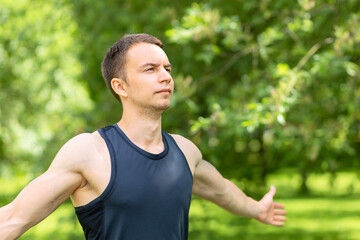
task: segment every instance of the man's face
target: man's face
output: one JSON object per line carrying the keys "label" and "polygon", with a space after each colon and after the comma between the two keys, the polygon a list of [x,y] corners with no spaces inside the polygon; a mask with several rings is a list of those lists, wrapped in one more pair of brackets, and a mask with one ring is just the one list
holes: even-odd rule
{"label": "man's face", "polygon": [[170,74],[171,72],[171,65],[164,51],[156,45],[147,43],[139,43],[132,46],[127,52],[125,68],[126,72],[126,83],[128,98],[129,103],[151,110],[160,111],[165,111],[170,105],[171,100],[174,88],[174,83]]}

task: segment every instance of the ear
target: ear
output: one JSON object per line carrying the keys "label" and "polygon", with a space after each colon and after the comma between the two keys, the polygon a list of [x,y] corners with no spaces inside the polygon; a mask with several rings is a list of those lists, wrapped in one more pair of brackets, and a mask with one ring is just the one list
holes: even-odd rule
{"label": "ear", "polygon": [[127,87],[126,83],[123,79],[117,78],[113,78],[111,81],[111,86],[115,93],[116,93],[121,97],[127,98]]}

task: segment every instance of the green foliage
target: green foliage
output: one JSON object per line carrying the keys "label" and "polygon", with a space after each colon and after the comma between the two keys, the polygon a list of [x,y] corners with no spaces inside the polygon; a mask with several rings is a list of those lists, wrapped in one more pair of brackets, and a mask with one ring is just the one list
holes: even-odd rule
{"label": "green foliage", "polygon": [[134,32],[149,32],[162,38],[171,61],[175,67],[174,74],[176,90],[172,107],[164,117],[164,128],[171,132],[177,132],[191,138],[201,149],[205,157],[213,163],[226,175],[241,176],[251,180],[264,181],[267,173],[286,166],[297,166],[304,174],[304,181],[308,171],[331,171],[356,166],[359,153],[359,40],[359,4],[355,1],[336,2],[322,1],[300,1],[290,4],[286,1],[279,1],[271,5],[269,1],[243,1],[225,5],[215,0],[204,3],[183,2],[170,6],[158,7],[167,1],[129,2],[99,1],[95,3],[91,1],[59,1],[51,3],[37,1],[30,4],[25,0],[18,3],[2,0],[0,36],[1,86],[1,114],[0,154],[3,162],[13,162],[18,159],[29,159],[23,163],[36,161],[41,168],[47,165],[61,144],[78,132],[93,130],[118,120],[121,113],[120,105],[109,93],[101,79],[100,63],[107,48],[125,33]]}
{"label": "green foliage", "polygon": [[[9,177],[15,170],[28,171],[34,168],[38,171],[46,168],[64,142],[78,133],[95,130],[118,121],[121,115],[121,107],[105,87],[100,70],[100,64],[107,49],[125,33],[146,32],[159,37],[165,44],[165,49],[174,68],[175,92],[171,108],[164,115],[163,126],[166,131],[181,134],[195,142],[201,150],[204,157],[215,165],[224,176],[240,180],[242,189],[254,192],[271,180],[268,175],[288,167],[295,168],[301,181],[297,181],[295,189],[283,188],[283,192],[295,192],[300,189],[314,191],[313,173],[327,173],[330,177],[325,180],[336,185],[338,172],[348,168],[358,172],[360,151],[360,61],[360,2],[356,0],[318,0],[278,1],[260,0],[223,2],[219,0],[199,1],[167,1],[163,0],[143,1],[94,1],[86,0],[72,1],[62,0],[58,1],[0,0],[0,168],[2,176]],[[238,224],[246,224],[241,231],[252,232],[251,227],[241,220]],[[309,230],[319,238],[305,236],[301,239],[323,239]],[[333,233],[343,239],[342,233]],[[289,234],[285,240],[297,234]],[[255,239],[264,237],[256,235]]]}
{"label": "green foliage", "polygon": [[[358,165],[359,147],[359,126],[360,114],[358,110],[360,102],[359,87],[359,25],[359,4],[354,1],[337,2],[321,1],[300,1],[290,5],[285,1],[277,1],[277,5],[266,1],[247,3],[232,3],[232,9],[222,7],[216,0],[206,4],[197,3],[188,8],[180,21],[174,23],[174,27],[166,32],[171,41],[192,50],[181,54],[185,62],[191,57],[196,64],[190,69],[183,68],[182,72],[193,76],[199,86],[192,99],[200,105],[199,110],[201,117],[191,123],[191,133],[206,157],[220,168],[232,175],[236,174],[264,182],[267,173],[286,166],[297,166],[302,173],[305,181],[307,172],[314,171],[328,171],[333,172]],[[241,169],[232,166],[239,165],[237,161],[241,161]]]}
{"label": "green foliage", "polygon": [[1,23],[0,28],[0,63],[1,93],[0,97],[1,105],[1,117],[0,156],[3,167],[5,163],[23,162],[22,167],[26,167],[28,162],[37,163],[40,168],[49,164],[59,147],[64,141],[77,133],[84,131],[86,120],[81,118],[81,114],[91,109],[92,103],[87,90],[81,79],[82,65],[79,61],[78,56],[82,46],[76,41],[77,25],[72,18],[71,9],[62,2],[24,1],[1,1],[0,8]]}

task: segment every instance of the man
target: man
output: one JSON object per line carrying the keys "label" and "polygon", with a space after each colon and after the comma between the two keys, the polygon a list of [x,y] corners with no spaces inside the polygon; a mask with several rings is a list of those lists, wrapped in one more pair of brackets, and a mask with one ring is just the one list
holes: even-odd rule
{"label": "man", "polygon": [[254,218],[263,223],[281,226],[286,219],[283,205],[272,202],[275,191],[274,187],[258,202],[248,197],[232,183],[224,178],[211,164],[203,160],[200,151],[192,142],[181,136],[168,134],[161,130],[161,115],[169,107],[174,89],[174,83],[171,74],[171,66],[160,40],[148,34],[135,34],[124,36],[109,49],[102,63],[102,71],[106,84],[114,95],[123,104],[123,114],[121,120],[117,123],[92,133],[81,134],[68,141],[60,150],[47,171],[37,178],[21,191],[14,201],[0,209],[0,239],[14,239],[45,218],[70,196],[87,239],[163,240],[188,239],[188,216],[191,194],[204,198],[237,215]]}

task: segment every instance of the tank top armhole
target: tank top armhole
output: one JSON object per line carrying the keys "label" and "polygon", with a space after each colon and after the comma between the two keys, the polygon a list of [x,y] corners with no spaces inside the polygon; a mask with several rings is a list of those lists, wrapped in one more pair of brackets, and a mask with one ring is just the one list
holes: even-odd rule
{"label": "tank top armhole", "polygon": [[178,145],[174,138],[169,134],[165,132],[164,131],[164,136],[165,134],[176,147],[180,152],[183,157],[187,168],[192,179],[193,179],[193,175],[190,168],[188,161],[185,155],[181,149]]}
{"label": "tank top armhole", "polygon": [[109,152],[111,164],[110,179],[105,189],[99,196],[88,203],[84,205],[76,207],[75,208],[76,212],[80,213],[92,208],[103,201],[108,198],[111,193],[113,189],[114,184],[116,180],[116,171],[117,165],[115,159],[115,153],[114,148],[112,144],[106,134],[105,135],[106,128],[105,128],[97,130],[99,133],[104,140],[107,146],[107,148]]}

